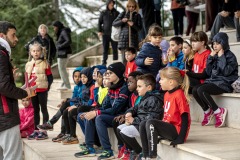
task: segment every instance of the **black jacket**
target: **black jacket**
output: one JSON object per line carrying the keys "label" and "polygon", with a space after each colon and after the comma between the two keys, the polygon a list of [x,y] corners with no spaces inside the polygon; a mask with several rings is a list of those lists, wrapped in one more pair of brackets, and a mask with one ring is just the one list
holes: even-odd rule
{"label": "black jacket", "polygon": [[132,112],[132,116],[134,119],[132,125],[138,126],[142,121],[152,119],[157,119],[161,120],[163,117],[164,110],[163,107],[163,95],[156,92],[150,92],[143,96],[138,105],[127,110],[126,113],[130,112],[131,114]]}
{"label": "black jacket", "polygon": [[28,54],[29,52],[29,45],[35,43],[33,42],[37,42],[39,43],[44,47],[46,47],[47,53],[46,57],[49,63],[51,64],[53,59],[55,58],[56,54],[56,47],[52,38],[47,34],[46,38],[42,38],[42,36],[40,35],[38,35],[35,37],[29,42],[24,46],[27,50]]}
{"label": "black jacket", "polygon": [[57,58],[67,58],[67,54],[71,54],[72,53],[71,44],[72,43],[71,38],[71,32],[70,28],[65,28],[65,27],[63,28],[59,28],[59,30],[57,34],[57,40],[56,44],[57,52]]}
{"label": "black jacket", "polygon": [[224,50],[224,54],[222,56],[218,57],[218,55],[212,56],[210,54],[207,60],[206,72],[208,76],[210,76],[211,77],[207,79],[206,78],[205,83],[213,83],[227,92],[232,92],[233,90],[232,86],[231,85],[234,81],[238,79],[238,63],[236,57],[229,49],[228,38],[226,33],[221,33],[221,32],[214,36],[213,41],[213,42],[217,42],[221,44],[222,45]]}
{"label": "black jacket", "polygon": [[122,22],[123,17],[124,18],[126,18],[130,19],[130,12],[125,12],[120,13],[116,19],[114,20],[113,25],[113,26],[117,27],[121,27],[121,30],[119,39],[120,39],[118,43],[118,47],[121,51],[121,49],[125,49],[129,47],[133,47],[136,49],[138,49],[138,42],[139,44],[138,37],[138,31],[140,31],[142,27],[142,24],[141,17],[137,12],[133,12],[132,15],[133,26],[131,28],[131,43],[129,46],[129,27],[127,23]]}
{"label": "black jacket", "polygon": [[10,62],[10,58],[5,48],[0,45],[0,132],[4,131],[17,125],[20,124],[19,112],[17,99],[21,99],[27,97],[27,92],[24,90],[16,87],[14,81],[13,73],[12,70],[13,68]]}
{"label": "black jacket", "polygon": [[103,33],[105,35],[109,35],[110,37],[111,33],[111,29],[113,21],[116,19],[119,14],[119,12],[114,8],[111,10],[108,9],[108,4],[112,1],[108,1],[106,5],[107,5],[107,6],[106,10],[102,11],[100,14],[99,20],[98,23],[98,31]]}

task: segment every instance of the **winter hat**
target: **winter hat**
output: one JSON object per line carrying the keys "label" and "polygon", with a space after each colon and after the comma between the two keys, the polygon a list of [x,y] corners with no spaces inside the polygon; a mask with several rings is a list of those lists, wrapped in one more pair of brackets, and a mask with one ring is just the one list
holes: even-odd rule
{"label": "winter hat", "polygon": [[93,66],[92,69],[93,70],[96,68],[100,69],[99,70],[103,69],[107,69],[105,65],[95,65],[97,66]]}
{"label": "winter hat", "polygon": [[102,76],[103,76],[103,75],[106,71],[106,69],[102,69],[98,71]]}
{"label": "winter hat", "polygon": [[125,67],[123,63],[119,62],[115,62],[117,63],[114,63],[108,66],[107,70],[109,70],[113,72],[117,75],[119,79],[123,78],[123,75],[125,71]]}
{"label": "winter hat", "polygon": [[60,28],[63,28],[64,25],[62,25],[64,24],[59,21],[55,21],[54,23],[53,21],[53,26]]}
{"label": "winter hat", "polygon": [[[228,41],[229,42],[228,40],[229,38],[227,34],[223,32],[220,32],[216,34],[213,38],[212,42],[217,42],[217,43],[221,44],[224,51],[229,50],[230,49],[229,45]],[[213,47],[213,43],[212,44],[212,49]]]}

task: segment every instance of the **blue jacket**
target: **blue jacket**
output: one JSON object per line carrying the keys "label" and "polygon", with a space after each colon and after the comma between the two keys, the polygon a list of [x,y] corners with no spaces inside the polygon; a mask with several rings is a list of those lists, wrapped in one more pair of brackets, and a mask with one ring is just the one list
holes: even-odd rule
{"label": "blue jacket", "polygon": [[[165,67],[164,66],[162,63],[161,59],[162,55],[162,52],[159,47],[155,46],[150,43],[144,43],[140,51],[135,60],[137,67],[138,65],[137,71],[140,71],[145,74],[146,73],[150,73],[154,75],[156,78],[156,76],[161,68]],[[155,59],[153,60],[155,61],[151,64],[153,65],[145,65],[144,62],[147,57]]]}
{"label": "blue jacket", "polygon": [[168,67],[176,67],[180,69],[181,70],[185,69],[185,66],[183,61],[184,55],[182,51],[177,55],[177,56],[175,60],[173,62],[169,62],[167,66]]}

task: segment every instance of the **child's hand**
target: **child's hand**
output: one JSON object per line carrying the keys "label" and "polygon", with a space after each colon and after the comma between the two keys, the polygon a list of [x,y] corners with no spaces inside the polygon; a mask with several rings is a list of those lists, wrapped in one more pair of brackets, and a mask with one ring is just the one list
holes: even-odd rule
{"label": "child's hand", "polygon": [[151,65],[154,61],[154,59],[152,58],[147,57],[144,61],[144,64],[147,65]]}
{"label": "child's hand", "polygon": [[129,21],[127,22],[129,26],[133,26],[134,23],[131,21]]}
{"label": "child's hand", "polygon": [[27,98],[30,98],[36,95],[35,91],[37,87],[36,86],[32,86],[34,87],[27,88],[26,87],[25,92],[26,90],[28,95]]}
{"label": "child's hand", "polygon": [[123,23],[124,21],[124,23],[128,21],[128,19],[127,18],[123,18],[122,21]]}
{"label": "child's hand", "polygon": [[120,120],[119,118],[119,123],[121,123],[121,125],[124,121],[125,123],[125,115],[121,115]]}
{"label": "child's hand", "polygon": [[218,53],[214,50],[213,50],[210,55],[213,56],[214,56]]}
{"label": "child's hand", "polygon": [[85,119],[85,117],[86,113],[83,113],[79,116],[82,120]]}
{"label": "child's hand", "polygon": [[220,57],[224,54],[224,50],[222,48],[218,53],[218,57]]}
{"label": "child's hand", "polygon": [[84,119],[90,120],[95,118],[97,114],[96,115],[96,111],[89,111],[91,112],[87,112],[84,117],[86,118]]}
{"label": "child's hand", "polygon": [[58,103],[57,108],[60,108],[62,106],[62,102],[61,104],[59,104]]}

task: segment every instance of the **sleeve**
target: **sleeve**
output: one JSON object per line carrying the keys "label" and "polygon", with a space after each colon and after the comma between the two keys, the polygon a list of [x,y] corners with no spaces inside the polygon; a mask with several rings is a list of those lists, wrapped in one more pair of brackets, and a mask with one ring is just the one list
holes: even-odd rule
{"label": "sleeve", "polygon": [[98,97],[99,87],[95,87],[93,91],[94,93],[94,102],[98,102]]}
{"label": "sleeve", "polygon": [[90,106],[93,104],[94,100],[94,89],[95,85],[92,85],[90,89],[90,98],[87,105]]}
{"label": "sleeve", "polygon": [[117,18],[113,21],[112,25],[115,27],[119,27],[123,25],[121,24],[124,24],[122,21],[123,16],[124,18],[125,12],[123,12],[119,14]]}
{"label": "sleeve", "polygon": [[135,60],[136,65],[139,66],[144,67],[145,66],[144,62],[147,57],[146,55],[147,51],[145,46],[143,45],[142,49],[140,51]]}
{"label": "sleeve", "polygon": [[20,130],[24,130],[28,128],[28,127],[33,125],[34,123],[34,110],[31,110],[31,112],[27,118],[26,117],[24,123],[21,123],[20,128]]}
{"label": "sleeve", "polygon": [[132,28],[136,30],[137,31],[141,30],[142,28],[142,23],[141,16],[138,14],[134,15],[136,16],[136,19],[134,20]]}
{"label": "sleeve", "polygon": [[[11,74],[13,74],[14,73],[10,73],[11,69],[8,63],[9,63],[9,57],[6,55],[5,55],[0,51],[0,85],[0,94],[9,98],[16,99],[21,99],[27,97],[28,95],[26,91],[20,88],[17,88],[14,83],[11,83]],[[13,78],[13,75],[12,76]]]}
{"label": "sleeve", "polygon": [[235,55],[231,54],[231,57],[227,58],[226,57],[224,53],[222,56],[218,57],[218,61],[217,64],[219,68],[221,73],[225,76],[226,76],[226,77],[231,75],[236,69],[238,66],[238,65]]}
{"label": "sleeve", "polygon": [[104,12],[101,12],[100,15],[98,22],[98,32],[103,32],[102,28],[103,20],[103,16]]}
{"label": "sleeve", "polygon": [[53,78],[52,73],[49,65],[47,69],[46,68],[46,72],[48,83],[48,91],[50,89],[51,85],[53,82]]}
{"label": "sleeve", "polygon": [[204,69],[202,73],[195,73],[191,71],[186,72],[186,74],[190,77],[198,79],[206,79],[208,76],[206,72],[206,69]]}
{"label": "sleeve", "polygon": [[59,49],[62,49],[66,47],[70,46],[71,42],[71,38],[69,34],[68,34],[66,30],[64,30],[60,33],[63,34],[64,40],[66,40],[62,43],[57,45],[58,50]]}
{"label": "sleeve", "polygon": [[213,68],[213,65],[216,59],[215,56],[213,56],[209,55],[207,60],[206,67],[205,71],[208,76],[210,76],[212,72]]}

